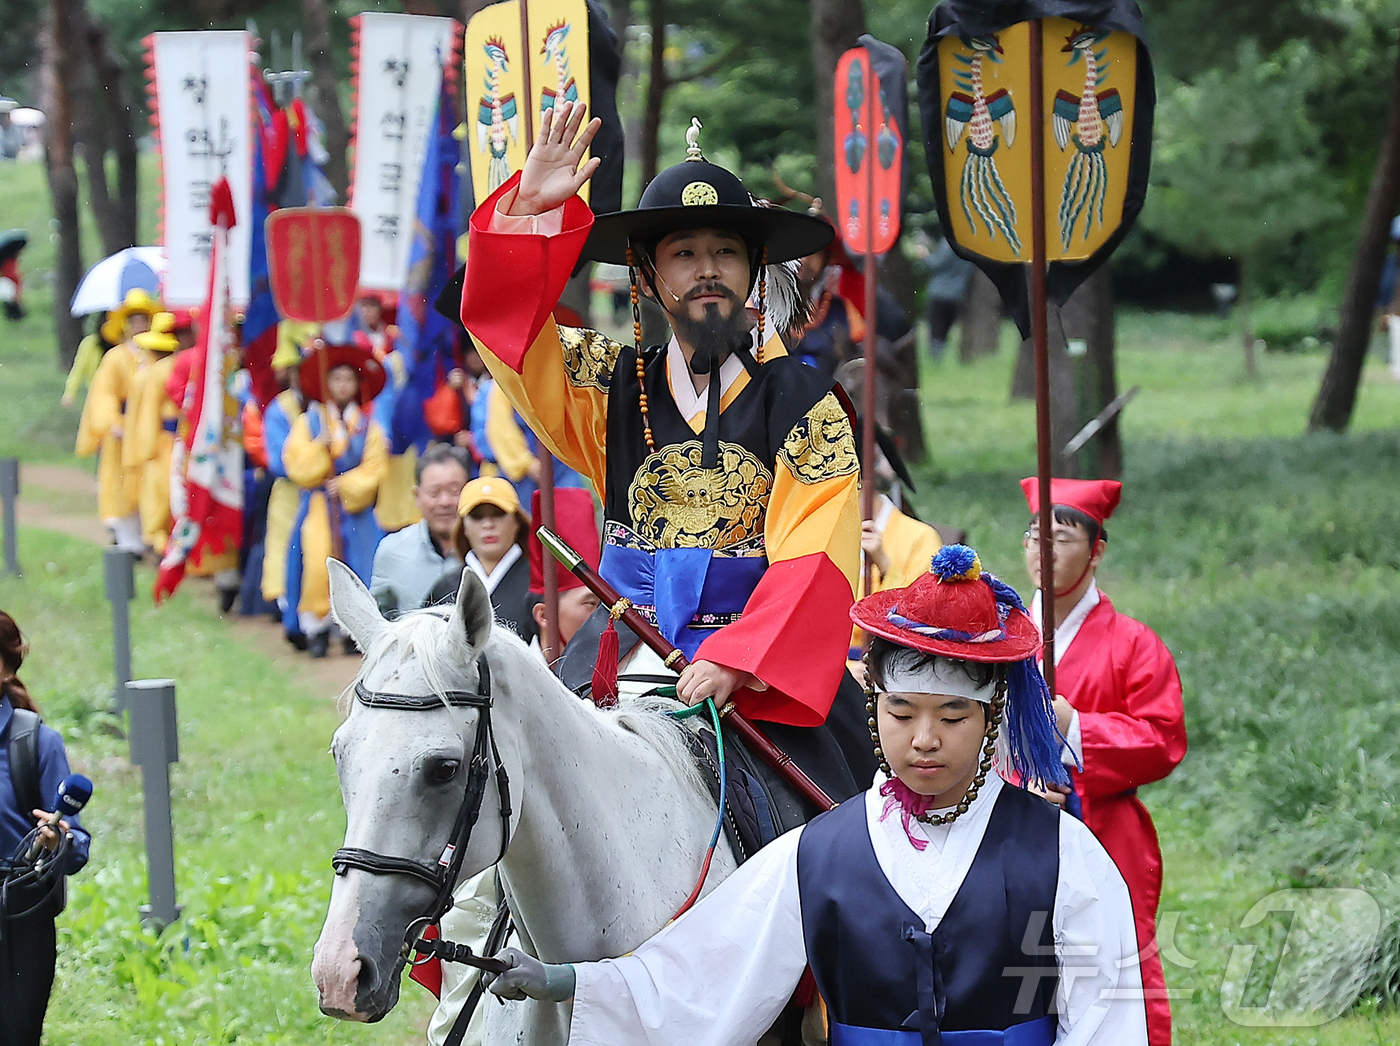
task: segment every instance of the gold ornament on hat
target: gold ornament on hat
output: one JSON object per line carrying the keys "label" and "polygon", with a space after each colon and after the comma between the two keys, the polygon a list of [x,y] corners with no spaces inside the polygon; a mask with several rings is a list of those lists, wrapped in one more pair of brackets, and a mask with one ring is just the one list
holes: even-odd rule
{"label": "gold ornament on hat", "polygon": [[681,194],[681,203],[686,206],[712,206],[719,204],[719,197],[716,188],[708,182],[700,181],[694,181],[685,186]]}

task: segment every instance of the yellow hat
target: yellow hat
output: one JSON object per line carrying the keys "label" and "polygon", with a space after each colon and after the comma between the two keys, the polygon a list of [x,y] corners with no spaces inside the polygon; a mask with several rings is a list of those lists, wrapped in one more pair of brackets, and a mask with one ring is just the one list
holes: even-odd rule
{"label": "yellow hat", "polygon": [[302,346],[310,343],[320,331],[320,323],[283,320],[278,323],[277,342],[271,365],[274,370],[299,367],[303,359]]}
{"label": "yellow hat", "polygon": [[138,347],[149,351],[160,352],[174,352],[179,346],[179,339],[172,333],[176,324],[176,318],[171,312],[158,312],[151,316],[151,325],[148,331],[136,334],[132,339]]}
{"label": "yellow hat", "polygon": [[491,504],[508,514],[515,514],[521,511],[519,499],[511,483],[501,477],[489,477],[470,481],[463,489],[459,498],[458,515],[464,517],[482,504]]}
{"label": "yellow hat", "polygon": [[115,345],[125,338],[126,319],[131,315],[139,313],[151,316],[162,311],[163,306],[146,291],[139,287],[128,291],[122,304],[110,311],[101,328],[101,335],[108,342]]}

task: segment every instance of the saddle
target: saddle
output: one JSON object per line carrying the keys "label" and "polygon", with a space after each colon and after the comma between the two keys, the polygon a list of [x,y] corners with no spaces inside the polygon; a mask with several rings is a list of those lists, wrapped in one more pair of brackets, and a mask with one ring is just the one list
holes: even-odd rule
{"label": "saddle", "polygon": [[[873,780],[877,765],[870,739],[863,691],[850,674],[845,672],[826,722],[817,727],[798,727],[766,722],[758,724],[765,734],[836,803],[865,790]],[[782,833],[803,824],[822,811],[808,803],[731,730],[725,728],[724,739],[728,778],[725,830],[735,857],[740,863]],[[556,675],[580,697],[589,698],[599,639],[608,622],[607,608],[599,607],[571,638],[555,667]],[[717,747],[712,729],[706,727],[691,735],[691,748],[717,802],[719,795]],[[624,657],[641,641],[624,623],[618,621],[619,653]],[[655,676],[644,680],[659,687],[673,682],[673,676]]]}

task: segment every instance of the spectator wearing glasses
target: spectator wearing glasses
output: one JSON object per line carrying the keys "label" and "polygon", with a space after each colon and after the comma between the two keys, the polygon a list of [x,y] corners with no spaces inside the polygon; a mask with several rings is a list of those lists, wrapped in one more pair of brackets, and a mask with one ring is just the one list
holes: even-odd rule
{"label": "spectator wearing glasses", "polygon": [[[1077,812],[1109,852],[1127,883],[1134,909],[1151,1046],[1167,1046],[1171,1040],[1171,1015],[1155,939],[1155,919],[1161,893],[1162,859],[1152,819],[1136,792],[1139,787],[1165,778],[1184,757],[1187,745],[1180,679],[1172,655],[1159,637],[1144,624],[1116,611],[1108,597],[1096,585],[1096,573],[1108,548],[1105,523],[1119,503],[1122,485],[1116,481],[1053,479],[1050,487],[1053,506],[1055,707],[1058,728],[1067,741],[1063,758],[1071,770],[1072,792],[1047,796]],[[1027,570],[1037,590],[1032,602],[1032,619],[1041,623],[1039,488],[1035,477],[1020,482],[1032,515],[1025,539]]]}

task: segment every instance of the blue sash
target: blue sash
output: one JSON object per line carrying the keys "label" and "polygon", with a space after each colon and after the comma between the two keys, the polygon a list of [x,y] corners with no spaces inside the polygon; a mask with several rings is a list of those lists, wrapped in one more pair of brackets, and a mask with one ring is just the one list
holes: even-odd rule
{"label": "blue sash", "polygon": [[[1057,1016],[1048,1015],[1039,1019],[1011,1026],[1003,1031],[987,1030],[942,1031],[938,1033],[941,1046],[1052,1046],[1057,1030]],[[834,1023],[830,1027],[830,1046],[923,1046],[923,1032],[912,1030],[893,1030],[858,1027]]]}
{"label": "blue sash", "polygon": [[698,548],[671,548],[649,551],[605,542],[599,569],[600,574],[649,618],[653,619],[662,635],[690,659],[710,632],[738,618],[768,566],[766,557],[715,556],[711,550]]}

